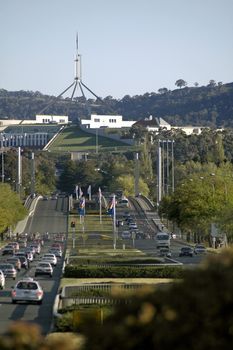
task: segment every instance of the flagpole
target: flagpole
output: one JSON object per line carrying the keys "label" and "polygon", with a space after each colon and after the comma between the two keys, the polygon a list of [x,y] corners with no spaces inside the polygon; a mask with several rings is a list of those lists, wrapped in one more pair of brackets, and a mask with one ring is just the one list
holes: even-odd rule
{"label": "flagpole", "polygon": [[100,188],[99,190],[99,210],[100,224],[102,224],[102,193]]}
{"label": "flagpole", "polygon": [[114,239],[113,244],[113,248],[116,249],[116,212],[115,197],[116,197],[114,193],[113,198],[113,237]]}

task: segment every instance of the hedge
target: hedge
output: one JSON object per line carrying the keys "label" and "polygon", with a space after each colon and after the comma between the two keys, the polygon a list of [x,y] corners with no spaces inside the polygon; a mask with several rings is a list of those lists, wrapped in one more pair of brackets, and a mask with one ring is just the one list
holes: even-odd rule
{"label": "hedge", "polygon": [[155,267],[147,266],[143,267],[111,266],[107,267],[89,266],[77,266],[69,265],[65,267],[64,278],[183,278],[184,274],[184,269],[180,266],[168,266]]}

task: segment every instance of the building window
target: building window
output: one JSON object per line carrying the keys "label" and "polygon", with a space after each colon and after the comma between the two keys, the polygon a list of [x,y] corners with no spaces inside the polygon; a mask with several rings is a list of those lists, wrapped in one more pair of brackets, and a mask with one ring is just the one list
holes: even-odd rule
{"label": "building window", "polygon": [[99,123],[100,121],[100,119],[99,118],[95,118],[94,121],[94,122]]}

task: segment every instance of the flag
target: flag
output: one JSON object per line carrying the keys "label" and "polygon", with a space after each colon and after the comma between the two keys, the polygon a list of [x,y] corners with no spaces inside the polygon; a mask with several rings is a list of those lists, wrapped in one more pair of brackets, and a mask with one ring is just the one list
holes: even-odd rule
{"label": "flag", "polygon": [[76,200],[78,200],[79,195],[78,197],[78,191],[79,187],[77,184],[75,187]]}
{"label": "flag", "polygon": [[113,196],[112,198],[111,196],[109,203],[108,202],[107,214],[112,216],[114,215],[115,207],[115,196]]}
{"label": "flag", "polygon": [[91,200],[91,185],[89,185],[87,191],[88,196],[89,194],[89,200]]}
{"label": "flag", "polygon": [[79,199],[82,198],[83,194],[81,187],[79,187]]}
{"label": "flag", "polygon": [[80,216],[84,216],[85,214],[85,197],[83,196],[84,197],[80,198],[78,211]]}

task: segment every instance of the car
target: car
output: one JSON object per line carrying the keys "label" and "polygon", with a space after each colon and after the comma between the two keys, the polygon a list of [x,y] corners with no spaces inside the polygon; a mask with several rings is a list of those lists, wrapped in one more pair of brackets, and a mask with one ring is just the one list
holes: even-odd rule
{"label": "car", "polygon": [[180,250],[179,257],[185,256],[189,256],[192,257],[193,255],[193,249],[190,247],[182,247]]}
{"label": "car", "polygon": [[50,200],[49,199],[49,197],[47,196],[43,196],[43,200],[46,201]]}
{"label": "car", "polygon": [[15,251],[18,251],[19,249],[19,243],[17,242],[11,242],[7,245],[14,247]]}
{"label": "car", "polygon": [[26,252],[31,252],[33,255],[34,257],[36,253],[35,247],[31,246],[27,246],[25,249]]}
{"label": "car", "polygon": [[21,263],[21,267],[27,269],[29,268],[29,263],[27,258],[25,257],[27,256],[21,255],[16,255],[18,254],[14,255],[19,259]]}
{"label": "car", "polygon": [[200,244],[196,244],[194,248],[194,253],[197,254],[205,254],[206,252],[206,248],[205,246]]}
{"label": "car", "polygon": [[59,243],[53,243],[51,248],[56,248],[62,250],[62,245]]}
{"label": "car", "polygon": [[13,255],[15,254],[15,250],[13,246],[9,245],[6,245],[2,250],[2,255]]}
{"label": "car", "polygon": [[20,301],[20,302],[24,301],[25,302],[36,302],[37,304],[41,304],[43,300],[44,292],[38,281],[37,281],[32,278],[25,278],[23,279],[18,281],[11,291],[11,295],[12,303],[15,304],[15,303]]}
{"label": "car", "polygon": [[50,263],[46,261],[42,261],[41,263],[40,261],[36,267],[35,272],[35,277],[39,275],[49,275],[51,278],[53,274],[53,268],[51,264]]}
{"label": "car", "polygon": [[24,251],[20,251],[16,253],[15,252],[15,256],[20,257],[25,257],[27,259],[28,263],[28,265],[29,265],[31,257],[32,254]]}
{"label": "car", "polygon": [[131,233],[128,231],[123,231],[121,234],[122,239],[130,239],[131,237]]}
{"label": "car", "polygon": [[57,257],[61,258],[62,256],[62,250],[58,248],[50,248],[49,251],[49,253],[51,253],[55,255]]}
{"label": "car", "polygon": [[9,257],[7,260],[7,263],[9,263],[13,264],[16,270],[19,271],[21,270],[21,263],[19,258],[15,256],[11,256],[13,257]]}
{"label": "car", "polygon": [[13,264],[7,263],[1,263],[0,266],[0,270],[4,273],[5,277],[9,277],[15,279],[16,279],[17,273],[17,272]]}
{"label": "car", "polygon": [[41,250],[41,245],[38,243],[33,243],[29,246],[32,247],[36,248],[35,249],[36,254],[40,254]]}
{"label": "car", "polygon": [[5,276],[2,270],[0,270],[0,289],[4,289],[5,287]]}
{"label": "car", "polygon": [[136,223],[130,223],[129,226],[130,230],[136,230],[138,228]]}
{"label": "car", "polygon": [[171,257],[171,253],[170,249],[166,248],[161,248],[159,252],[159,256],[162,257]]}
{"label": "car", "polygon": [[57,264],[57,259],[55,255],[56,254],[51,253],[47,253],[42,256],[42,261],[46,261],[51,263],[52,266],[56,266]]}

